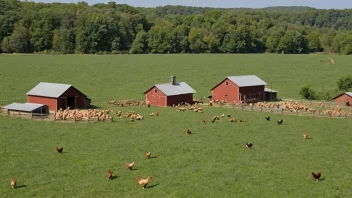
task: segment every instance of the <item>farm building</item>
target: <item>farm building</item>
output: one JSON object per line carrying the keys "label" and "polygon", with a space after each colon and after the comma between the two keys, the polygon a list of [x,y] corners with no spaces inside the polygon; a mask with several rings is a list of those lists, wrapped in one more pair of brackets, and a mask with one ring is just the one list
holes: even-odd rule
{"label": "farm building", "polygon": [[10,111],[19,112],[36,114],[41,115],[41,114],[46,115],[44,114],[49,114],[49,108],[47,105],[32,103],[13,103],[3,107],[5,110],[6,108],[8,112]]}
{"label": "farm building", "polygon": [[347,104],[347,101],[349,105],[352,105],[352,92],[346,92],[342,94],[341,94],[338,96],[334,98],[333,99],[337,100],[335,101],[339,103],[343,103]]}
{"label": "farm building", "polygon": [[264,87],[268,84],[258,77],[254,75],[245,75],[243,76],[228,76],[214,87],[211,89],[212,93],[212,100],[215,100],[229,102],[255,102],[273,99],[277,99],[277,91],[272,90]]}
{"label": "farm building", "polygon": [[197,92],[186,83],[185,82],[181,82],[177,83],[176,81],[176,77],[172,76],[169,81],[169,83],[161,84],[156,84],[146,91],[146,92],[143,93],[146,94],[146,101],[148,101],[150,105],[155,106],[160,106],[164,107],[169,106],[176,105],[182,102],[193,103],[193,94]]}
{"label": "farm building", "polygon": [[34,103],[43,104],[48,106],[50,111],[55,111],[61,108],[65,110],[68,106],[71,109],[84,109],[89,107],[91,100],[87,96],[71,85],[54,83],[40,82],[39,84],[27,93],[27,99],[29,103]]}

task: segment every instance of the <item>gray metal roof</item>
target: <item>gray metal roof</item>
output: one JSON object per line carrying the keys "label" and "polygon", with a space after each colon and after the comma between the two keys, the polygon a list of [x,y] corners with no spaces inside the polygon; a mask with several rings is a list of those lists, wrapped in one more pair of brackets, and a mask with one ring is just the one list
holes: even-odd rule
{"label": "gray metal roof", "polygon": [[227,78],[237,85],[237,86],[242,87],[256,86],[267,85],[267,83],[263,81],[263,80],[258,77],[254,75],[244,75],[242,76],[228,76]]}
{"label": "gray metal roof", "polygon": [[272,92],[277,93],[277,91],[267,88],[266,87],[264,91],[267,92]]}
{"label": "gray metal roof", "polygon": [[44,82],[40,82],[39,84],[27,93],[27,95],[40,96],[48,97],[57,98],[60,96],[72,86],[72,85],[65,84],[51,83]]}
{"label": "gray metal roof", "polygon": [[197,92],[186,83],[184,82],[180,82],[173,85],[169,83],[161,84],[155,84],[155,86],[167,96],[179,95],[192,93],[196,93]]}
{"label": "gray metal roof", "polygon": [[44,104],[30,103],[14,103],[10,104],[4,107],[5,109],[12,110],[23,111],[27,112],[31,112],[41,107],[45,106]]}
{"label": "gray metal roof", "polygon": [[350,95],[348,96],[352,97],[352,92],[345,92],[345,94]]}

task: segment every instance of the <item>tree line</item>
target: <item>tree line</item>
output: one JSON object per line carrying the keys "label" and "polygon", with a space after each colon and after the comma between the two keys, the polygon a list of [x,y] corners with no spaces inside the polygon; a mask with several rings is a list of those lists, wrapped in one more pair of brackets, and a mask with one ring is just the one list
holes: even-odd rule
{"label": "tree line", "polygon": [[7,53],[60,53],[64,54],[77,53],[111,53],[115,54],[124,53],[138,54],[143,53],[236,53],[285,53],[292,54],[322,52],[328,52],[344,54],[352,54],[352,9],[338,10],[321,10],[304,7],[273,7],[265,9],[230,9],[204,8],[181,6],[168,6],[153,8],[141,8],[113,2],[89,6],[86,2],[80,2],[76,4],[23,2],[16,0],[0,0],[0,52]]}

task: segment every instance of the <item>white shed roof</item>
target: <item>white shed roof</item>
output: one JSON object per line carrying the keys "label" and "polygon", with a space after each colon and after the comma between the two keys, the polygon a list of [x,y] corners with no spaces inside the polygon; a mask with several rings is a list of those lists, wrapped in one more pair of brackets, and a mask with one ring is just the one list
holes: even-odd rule
{"label": "white shed roof", "polygon": [[31,112],[41,107],[45,106],[44,104],[30,103],[14,103],[10,104],[4,107],[5,109],[12,110],[23,111],[27,112]]}

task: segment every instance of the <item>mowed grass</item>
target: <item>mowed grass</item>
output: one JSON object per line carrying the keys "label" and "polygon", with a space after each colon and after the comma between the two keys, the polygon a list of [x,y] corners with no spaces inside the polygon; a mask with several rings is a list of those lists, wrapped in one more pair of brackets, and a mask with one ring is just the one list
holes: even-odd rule
{"label": "mowed grass", "polygon": [[[178,112],[173,108],[148,108],[137,107],[124,109],[134,110],[146,116],[144,121],[130,122],[126,119],[116,119],[114,123],[67,124],[0,117],[1,137],[0,193],[2,197],[107,197],[111,196],[128,197],[307,197],[352,197],[351,184],[351,144],[352,138],[349,133],[351,123],[343,119],[308,118],[289,116],[272,115],[269,123],[264,117],[270,114],[237,111],[232,109],[204,108],[203,114],[190,111]],[[214,124],[209,122],[210,117],[228,113],[238,118],[243,117],[244,123],[230,123],[228,118],[222,118]],[[144,190],[139,186],[136,179],[138,175],[144,178],[153,176],[148,189]],[[15,177],[22,188],[11,190],[10,177]],[[316,182],[311,176],[311,171],[322,172],[322,181]],[[107,169],[110,169],[117,178],[111,181],[107,180]],[[130,172],[124,165],[134,161],[136,170]],[[55,150],[55,146],[62,146],[65,152],[60,155]],[[252,151],[245,147],[246,141],[254,144]],[[160,117],[149,117],[149,113],[159,111]],[[152,158],[148,160],[144,154],[147,150],[152,152]],[[283,125],[278,125],[275,121],[283,117]],[[310,139],[304,140],[303,132],[308,132]],[[184,132],[188,127],[194,134],[188,135]],[[209,121],[205,125],[202,121],[203,117]]]}
{"label": "mowed grass", "polygon": [[[237,111],[232,109],[204,108],[203,114],[190,111],[178,112],[173,108],[165,108],[126,107],[114,110],[134,110],[145,116],[145,120],[132,122],[116,118],[114,123],[66,124],[4,117],[0,116],[0,197],[211,197],[352,197],[351,183],[351,150],[352,138],[349,133],[352,126],[349,120],[272,115],[272,119],[269,123],[264,117],[269,114]],[[1,80],[0,87],[1,91],[0,100],[7,100],[17,98],[26,98],[25,93],[41,81],[72,84],[90,97],[93,105],[107,109],[107,100],[122,99],[145,99],[143,92],[154,84],[166,82],[171,75],[176,75],[178,81],[185,81],[197,91],[196,98],[209,95],[212,87],[227,75],[255,74],[269,83],[273,81],[273,89],[278,90],[281,97],[297,98],[300,85],[307,83],[316,89],[325,88],[335,88],[337,79],[351,72],[349,56],[331,56],[337,63],[332,65],[319,62],[327,60],[326,56],[314,55],[261,55],[134,55],[112,56],[28,56],[0,55]],[[242,117],[245,123],[230,123],[227,118],[215,123],[203,124],[201,120],[205,117],[208,121],[215,115],[219,115],[229,113],[237,118]],[[153,177],[148,189],[143,190],[138,184],[136,178],[139,174],[142,178]],[[311,171],[322,172],[323,180],[319,182],[313,181]],[[16,178],[20,188],[12,191],[10,184],[10,177]],[[109,168],[118,177],[111,181],[106,180]],[[124,164],[136,162],[135,171],[129,171]],[[155,158],[147,160],[143,154],[150,150]],[[246,141],[254,143],[253,150],[248,150],[245,146]],[[65,148],[61,156],[55,150],[56,146]],[[159,111],[160,117],[150,117],[149,113]],[[278,126],[276,120],[284,118],[284,125]],[[302,135],[307,131],[311,139],[305,140]],[[194,134],[188,135],[184,132],[188,127]]]}
{"label": "mowed grass", "polygon": [[167,83],[170,76],[176,75],[178,82],[185,81],[197,91],[195,98],[211,95],[210,89],[227,76],[236,75],[256,75],[268,83],[268,86],[278,91],[281,98],[299,98],[299,89],[304,84],[310,85],[316,90],[337,88],[336,82],[339,78],[352,72],[350,65],[352,58],[348,56],[330,56],[335,60],[335,64],[325,64],[330,60],[324,55],[271,55],[267,54],[249,55],[211,55],[207,54],[193,55],[133,55],[99,56],[90,55],[76,56],[12,55],[0,55],[1,81],[0,85],[1,95],[0,100],[19,98],[26,98],[25,94],[41,81],[71,84],[89,96],[95,105],[105,107],[107,100],[122,99],[145,99],[143,92],[150,88],[154,83]]}

